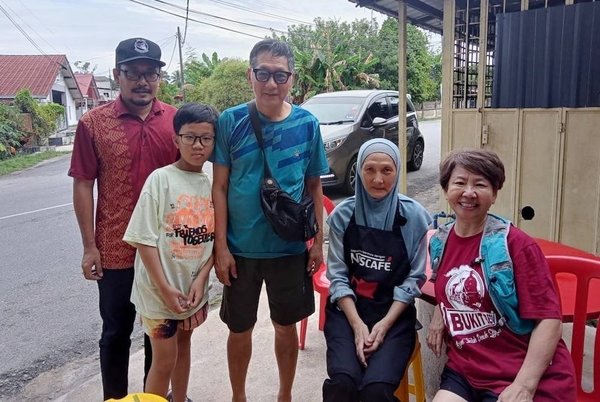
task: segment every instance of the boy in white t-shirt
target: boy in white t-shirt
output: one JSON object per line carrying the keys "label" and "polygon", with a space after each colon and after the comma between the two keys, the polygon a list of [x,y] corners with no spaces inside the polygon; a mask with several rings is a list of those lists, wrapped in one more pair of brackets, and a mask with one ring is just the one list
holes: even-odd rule
{"label": "boy in white t-shirt", "polygon": [[214,222],[214,209],[211,196],[211,183],[207,174],[202,171],[203,165],[213,152],[218,114],[213,107],[195,103],[183,105],[177,112],[173,121],[175,132],[173,139],[180,153],[180,157],[175,163],[156,170],[149,176],[145,183],[123,239],[137,248],[134,282],[131,299],[141,317],[143,328],[151,339],[153,358],[145,387],[146,392],[166,397],[170,382],[173,389],[169,399],[175,402],[190,401],[186,396],[190,369],[190,341],[193,329],[197,327],[206,319],[208,310],[208,277],[213,264]]}

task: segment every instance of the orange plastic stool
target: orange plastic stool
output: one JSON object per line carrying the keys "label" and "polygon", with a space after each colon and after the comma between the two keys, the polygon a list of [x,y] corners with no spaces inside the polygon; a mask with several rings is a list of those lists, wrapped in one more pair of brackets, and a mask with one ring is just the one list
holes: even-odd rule
{"label": "orange plastic stool", "polygon": [[[425,386],[422,366],[421,351],[421,346],[417,335],[415,346],[409,362],[409,364],[397,390],[396,390],[394,394],[401,402],[409,401],[409,394],[415,395],[416,398],[416,402],[425,402]],[[408,383],[408,377],[409,369],[412,368],[414,383]]]}

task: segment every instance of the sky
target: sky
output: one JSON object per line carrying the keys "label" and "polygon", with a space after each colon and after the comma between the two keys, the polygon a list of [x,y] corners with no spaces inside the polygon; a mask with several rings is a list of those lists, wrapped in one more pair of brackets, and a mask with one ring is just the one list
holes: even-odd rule
{"label": "sky", "polygon": [[[316,17],[352,22],[356,19],[376,19],[380,25],[386,17],[365,8],[359,8],[347,0],[189,0],[190,20],[185,31],[186,0],[0,0],[0,54],[65,54],[74,70],[76,61],[89,62],[96,67],[95,75],[108,75],[114,64],[114,50],[121,40],[133,37],[143,37],[158,43],[162,50],[162,60],[167,63],[166,70],[172,72],[179,68],[176,32],[178,26],[185,41],[183,47],[183,58],[192,51],[199,56],[203,53],[210,55],[216,51],[219,57],[247,59],[252,46],[265,35],[271,35],[269,30],[224,20],[227,19],[285,32],[288,26],[313,22]],[[170,14],[155,9],[167,10]]]}

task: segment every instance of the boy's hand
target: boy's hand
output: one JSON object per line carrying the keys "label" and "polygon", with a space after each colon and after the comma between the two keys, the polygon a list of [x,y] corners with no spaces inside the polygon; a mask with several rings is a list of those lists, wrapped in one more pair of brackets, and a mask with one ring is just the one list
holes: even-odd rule
{"label": "boy's hand", "polygon": [[178,314],[183,313],[190,308],[190,303],[187,296],[174,287],[169,285],[166,289],[161,290],[161,295],[165,303],[169,309],[173,312]]}
{"label": "boy's hand", "polygon": [[187,299],[191,308],[197,307],[204,297],[204,292],[206,283],[206,279],[202,279],[198,276],[192,283]]}

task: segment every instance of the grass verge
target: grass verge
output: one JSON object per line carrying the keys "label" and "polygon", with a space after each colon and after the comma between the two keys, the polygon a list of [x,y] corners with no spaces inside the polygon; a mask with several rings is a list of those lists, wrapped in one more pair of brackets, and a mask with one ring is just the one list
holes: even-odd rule
{"label": "grass verge", "polygon": [[20,154],[5,160],[0,160],[0,176],[5,175],[31,167],[43,161],[70,153],[71,152],[59,152],[51,150],[32,154]]}

